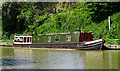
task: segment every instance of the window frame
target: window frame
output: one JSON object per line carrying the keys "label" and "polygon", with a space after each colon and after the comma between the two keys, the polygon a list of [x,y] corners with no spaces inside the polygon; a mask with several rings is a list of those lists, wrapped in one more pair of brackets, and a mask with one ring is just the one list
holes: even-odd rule
{"label": "window frame", "polygon": [[85,41],[89,40],[88,35],[89,34],[84,33],[86,34],[82,34],[82,38],[84,42]]}
{"label": "window frame", "polygon": [[[55,42],[56,42],[59,42],[60,40],[60,36],[58,35],[57,34],[55,37]],[[58,36],[59,38],[59,40],[57,41],[56,41],[56,37]]]}
{"label": "window frame", "polygon": [[48,36],[48,42],[51,42],[51,36]]}
{"label": "window frame", "polygon": [[[71,41],[71,36],[72,35],[66,35],[66,42],[71,42],[70,41]],[[67,40],[69,37],[70,39],[69,41],[68,41]]]}

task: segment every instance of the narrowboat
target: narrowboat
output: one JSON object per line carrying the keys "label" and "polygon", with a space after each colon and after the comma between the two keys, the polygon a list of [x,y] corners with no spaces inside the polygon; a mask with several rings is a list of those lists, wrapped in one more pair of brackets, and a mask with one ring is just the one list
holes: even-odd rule
{"label": "narrowboat", "polygon": [[18,47],[23,47],[38,48],[65,48],[74,49],[89,50],[98,50],[102,49],[102,45],[103,46],[105,41],[104,40],[104,39],[93,40],[93,34],[91,33],[83,32],[79,31],[81,32],[66,33],[57,33],[47,34],[31,35],[15,35],[14,37],[14,41],[13,46]]}

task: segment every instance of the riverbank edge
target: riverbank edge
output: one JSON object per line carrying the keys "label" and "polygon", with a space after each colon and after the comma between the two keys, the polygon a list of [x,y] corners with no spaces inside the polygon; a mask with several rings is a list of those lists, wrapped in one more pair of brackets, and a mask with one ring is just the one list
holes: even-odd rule
{"label": "riverbank edge", "polygon": [[[4,43],[0,42],[0,46],[4,46],[13,47],[13,43]],[[120,45],[103,45],[109,48],[120,48]]]}
{"label": "riverbank edge", "polygon": [[3,42],[5,43],[0,42],[0,46],[11,46],[12,48],[13,44],[14,43],[7,43]]}

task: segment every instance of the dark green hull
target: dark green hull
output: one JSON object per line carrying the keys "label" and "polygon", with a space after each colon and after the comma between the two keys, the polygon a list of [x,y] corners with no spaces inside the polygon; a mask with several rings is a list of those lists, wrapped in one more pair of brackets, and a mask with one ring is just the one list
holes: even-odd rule
{"label": "dark green hull", "polygon": [[83,42],[77,42],[73,43],[46,43],[42,44],[38,43],[30,44],[23,44],[25,45],[21,44],[14,44],[14,46],[19,47],[23,47],[36,48],[64,48],[73,49],[86,50],[100,50],[102,48],[103,44],[103,42],[92,43],[92,44],[87,45]]}
{"label": "dark green hull", "polygon": [[[82,34],[78,33],[60,33],[56,34],[51,34],[43,35],[31,36],[32,40],[32,41],[31,43],[27,42],[26,42],[28,38],[24,38],[25,42],[15,42],[14,46],[20,47],[24,47],[37,48],[66,48],[73,49],[88,50],[98,50],[102,48],[103,44],[104,44],[103,39],[101,39],[93,41],[91,38],[93,38],[91,35],[91,33],[80,33]],[[23,36],[21,37],[26,37],[27,36]],[[22,36],[18,36],[20,37]],[[30,37],[29,35],[28,37]],[[82,42],[81,40],[82,38]]]}

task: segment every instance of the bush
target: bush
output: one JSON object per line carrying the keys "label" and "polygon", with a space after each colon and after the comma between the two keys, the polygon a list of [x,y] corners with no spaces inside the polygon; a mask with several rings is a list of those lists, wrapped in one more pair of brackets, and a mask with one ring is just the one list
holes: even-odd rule
{"label": "bush", "polygon": [[10,37],[10,40],[14,39],[14,35],[13,33]]}
{"label": "bush", "polygon": [[9,33],[8,32],[4,32],[2,35],[2,39],[4,40],[8,40],[9,38]]}

